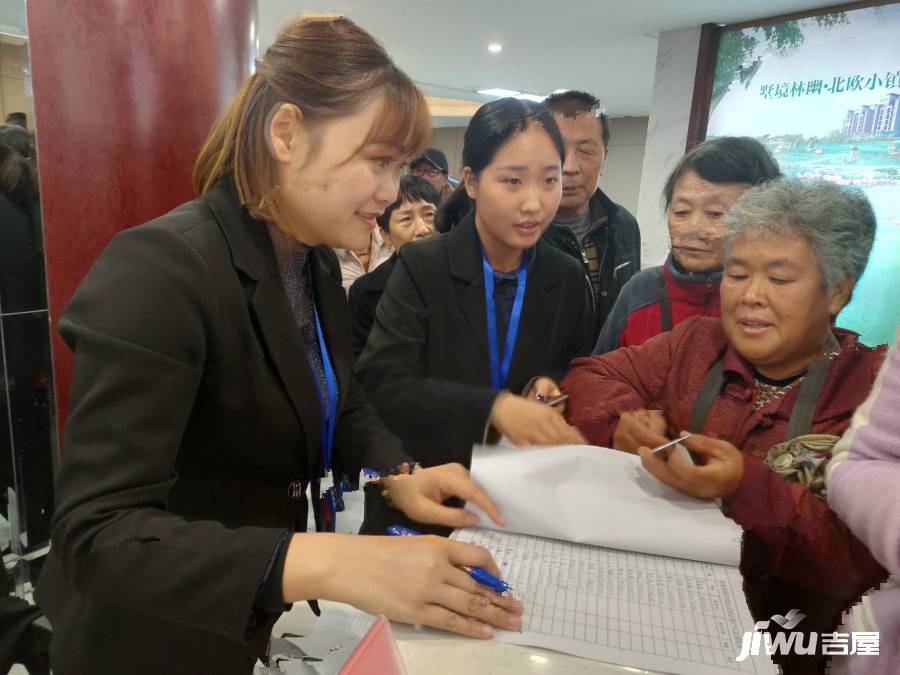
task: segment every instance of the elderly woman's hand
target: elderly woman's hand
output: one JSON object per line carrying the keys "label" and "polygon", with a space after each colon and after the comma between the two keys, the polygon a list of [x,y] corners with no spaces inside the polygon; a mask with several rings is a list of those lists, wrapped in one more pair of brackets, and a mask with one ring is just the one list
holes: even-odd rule
{"label": "elderly woman's hand", "polygon": [[641,446],[654,447],[669,440],[666,436],[668,424],[662,412],[658,410],[650,410],[643,409],[622,413],[613,435],[613,448],[636,455]]}
{"label": "elderly woman's hand", "polygon": [[643,466],[657,479],[684,494],[700,499],[729,498],[736,492],[740,484],[744,467],[744,461],[742,452],[728,442],[699,435],[692,435],[681,442],[698,457],[699,465],[694,465],[677,452],[670,450],[667,456],[654,456],[648,447],[641,447],[639,451]]}

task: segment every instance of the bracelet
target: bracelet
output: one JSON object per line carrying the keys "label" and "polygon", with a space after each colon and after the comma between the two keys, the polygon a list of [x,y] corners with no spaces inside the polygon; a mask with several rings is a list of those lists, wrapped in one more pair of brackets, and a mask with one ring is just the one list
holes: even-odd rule
{"label": "bracelet", "polygon": [[390,497],[389,490],[386,483],[386,479],[391,478],[398,480],[401,476],[414,474],[416,470],[422,468],[418,462],[403,462],[392,470],[382,472],[380,476],[371,482],[377,484],[381,488],[380,493],[383,499],[387,502],[389,506],[394,506]]}

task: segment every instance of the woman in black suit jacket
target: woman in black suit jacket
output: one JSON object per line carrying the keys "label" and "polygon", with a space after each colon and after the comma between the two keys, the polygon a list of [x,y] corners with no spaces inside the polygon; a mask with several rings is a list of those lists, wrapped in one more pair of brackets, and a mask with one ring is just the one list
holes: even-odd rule
{"label": "woman in black suit jacket", "polygon": [[[288,24],[213,130],[199,156],[194,176],[201,197],[152,222],[119,234],[84,280],[60,322],[60,331],[75,355],[72,390],[50,554],[36,593],[54,628],[53,671],[66,675],[117,673],[251,673],[256,658],[264,655],[271,625],[287,603],[316,597],[341,601],[403,621],[433,625],[480,637],[492,634],[491,624],[518,628],[521,606],[508,599],[471,598],[478,586],[455,565],[494,565],[486,550],[454,542],[305,533],[307,486],[314,496],[324,468],[357,477],[361,465],[387,467],[409,461],[399,441],[385,430],[351,378],[350,322],[336,258],[327,246],[360,247],[381,211],[395,199],[401,159],[423,147],[430,131],[424,98],[370,36],[344,18],[307,17]],[[439,505],[451,493],[493,507],[458,467],[444,466],[385,481],[391,499],[408,514],[437,522],[461,524],[473,515]]]}
{"label": "woman in black suit jacket", "polygon": [[[449,233],[405,246],[387,284],[365,349],[357,364],[357,373],[387,427],[401,438],[409,451],[424,464],[469,463],[472,444],[482,441],[489,424],[519,445],[583,442],[579,433],[565,423],[558,410],[511,393],[525,390],[533,378],[565,373],[571,359],[591,352],[593,321],[591,291],[578,263],[538,240],[554,216],[561,196],[560,175],[564,150],[557,126],[545,107],[514,99],[503,99],[483,105],[473,117],[465,134],[463,183],[443,209],[458,210],[458,201],[472,199],[475,205]],[[368,511],[364,531],[378,531],[384,522]],[[485,273],[494,290],[488,295]],[[488,314],[489,298],[496,310]],[[491,323],[496,336],[491,345]]]}

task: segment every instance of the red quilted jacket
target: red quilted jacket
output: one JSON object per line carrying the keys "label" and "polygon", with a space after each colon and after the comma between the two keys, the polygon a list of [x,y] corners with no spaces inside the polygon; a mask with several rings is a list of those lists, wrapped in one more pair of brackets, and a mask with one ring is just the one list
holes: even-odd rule
{"label": "red quilted jacket", "polygon": [[[728,440],[745,453],[745,469],[739,489],[729,502],[726,514],[743,527],[745,534],[741,565],[750,607],[757,621],[796,607],[807,614],[804,631],[833,632],[842,611],[865,590],[881,582],[887,574],[870,553],[829,508],[826,502],[797,483],[788,483],[762,462],[770,447],[783,441],[798,388],[792,388],[786,395],[755,412],[751,407],[755,395],[754,370],[729,344],[718,319],[694,316],[639,346],[575,360],[560,387],[569,397],[566,416],[593,444],[610,447],[620,412],[643,408],[661,409],[676,428],[686,428],[696,399],[709,368],[724,353],[725,386],[710,410],[702,433]],[[858,342],[856,334],[838,328],[834,331],[843,351],[833,359],[828,378],[813,418],[811,433],[840,435],[849,425],[854,409],[865,400],[884,358],[886,346],[871,349]],[[785,672],[821,672],[821,665],[806,659],[810,669],[796,665]]]}

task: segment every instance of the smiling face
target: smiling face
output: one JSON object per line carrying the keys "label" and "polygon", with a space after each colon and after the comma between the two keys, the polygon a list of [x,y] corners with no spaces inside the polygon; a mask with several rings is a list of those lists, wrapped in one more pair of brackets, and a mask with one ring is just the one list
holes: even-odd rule
{"label": "smiling face", "polygon": [[722,241],[727,231],[721,220],[723,215],[749,186],[745,183],[713,183],[702,178],[695,172],[689,169],[676,181],[672,195],[672,200],[667,210],[667,221],[674,257],[685,270],[694,273],[707,273],[722,270],[723,260]]}
{"label": "smiling face", "polygon": [[476,177],[469,167],[464,168],[465,187],[470,197],[476,201],[475,223],[484,248],[493,266],[497,260],[515,258],[524,250],[534,246],[556,213],[561,195],[560,175],[561,163],[559,152],[541,123],[531,122],[525,130],[514,134],[495,154],[492,161]]}
{"label": "smiling face", "polygon": [[580,112],[575,115],[559,113],[553,113],[563,139],[565,148],[565,162],[563,168],[562,196],[559,208],[559,215],[565,217],[580,215],[586,211],[590,200],[597,188],[607,152],[603,142],[601,121],[592,112]]}
{"label": "smiling face", "polygon": [[822,274],[808,240],[800,235],[783,235],[764,239],[740,236],[733,242],[720,287],[722,324],[730,343],[763,374],[774,379],[781,379],[803,372],[811,361],[820,354],[830,329],[831,321],[847,302],[853,282],[847,278],[830,290],[824,290]]}
{"label": "smiling face", "polygon": [[299,109],[288,104],[282,105],[272,117],[270,125],[270,146],[278,177],[277,199],[287,218],[280,225],[299,241],[311,246],[321,245],[356,250],[366,249],[372,230],[377,227],[376,218],[396,199],[402,163],[405,159],[394,146],[375,141],[359,149],[359,140],[365,138],[383,109],[383,99],[379,97],[366,104],[354,114],[317,124],[312,128],[304,122]]}

